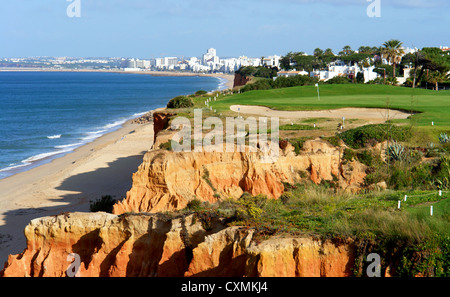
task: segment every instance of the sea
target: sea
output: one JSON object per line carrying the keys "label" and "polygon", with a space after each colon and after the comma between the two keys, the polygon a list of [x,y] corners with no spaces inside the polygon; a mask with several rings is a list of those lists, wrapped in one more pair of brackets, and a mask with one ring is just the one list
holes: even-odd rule
{"label": "sea", "polygon": [[211,91],[225,89],[226,80],[221,78],[200,76],[176,77],[153,76],[140,74],[96,72],[0,72],[0,180],[49,162],[70,152],[83,145],[93,141],[103,135],[118,129],[127,121],[157,108],[165,107],[168,101],[175,96],[192,94],[199,90]]}

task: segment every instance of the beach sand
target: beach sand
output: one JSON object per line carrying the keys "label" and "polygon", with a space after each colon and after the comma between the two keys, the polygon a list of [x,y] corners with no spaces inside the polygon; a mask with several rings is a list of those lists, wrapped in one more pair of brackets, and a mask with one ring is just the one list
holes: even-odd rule
{"label": "beach sand", "polygon": [[99,199],[104,195],[112,195],[116,200],[124,197],[132,184],[132,175],[142,162],[143,156],[151,147],[153,143],[153,124],[149,123],[141,125],[134,124],[129,121],[120,129],[105,135],[89,143],[62,157],[28,171],[0,180],[0,271],[8,255],[21,253],[26,246],[24,231],[25,226],[34,218],[55,215],[65,212],[83,211],[89,212],[90,201]]}

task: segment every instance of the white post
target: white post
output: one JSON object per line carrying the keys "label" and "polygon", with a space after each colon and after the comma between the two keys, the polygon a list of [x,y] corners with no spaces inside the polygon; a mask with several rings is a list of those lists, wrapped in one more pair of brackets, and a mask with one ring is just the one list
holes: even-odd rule
{"label": "white post", "polygon": [[439,196],[442,196],[442,190],[439,190]]}
{"label": "white post", "polygon": [[433,206],[430,206],[430,215],[433,216]]}
{"label": "white post", "polygon": [[398,203],[398,209],[400,209],[401,205],[401,200],[399,200]]}
{"label": "white post", "polygon": [[407,195],[405,195],[404,200],[405,201],[407,201]]}
{"label": "white post", "polygon": [[318,101],[320,101],[320,95],[319,86],[318,82],[315,86],[317,87],[318,97]]}

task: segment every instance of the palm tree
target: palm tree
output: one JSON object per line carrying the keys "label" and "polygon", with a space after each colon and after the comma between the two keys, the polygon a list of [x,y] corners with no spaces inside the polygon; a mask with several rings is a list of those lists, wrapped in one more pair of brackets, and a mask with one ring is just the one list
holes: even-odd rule
{"label": "palm tree", "polygon": [[345,54],[343,55],[348,55],[354,52],[352,51],[354,50],[352,50],[350,45],[345,45],[347,46],[344,46],[342,51],[341,53]]}
{"label": "palm tree", "polygon": [[447,73],[438,71],[433,71],[432,73],[431,71],[427,77],[427,81],[430,83],[436,84],[435,85],[435,90],[438,91],[438,84],[443,82],[447,80],[449,76],[448,77]]}
{"label": "palm tree", "polygon": [[321,48],[316,48],[314,51],[314,56],[317,57],[321,57],[323,54],[324,53],[323,50],[319,49]]}
{"label": "palm tree", "polygon": [[401,58],[405,53],[403,48],[402,47],[403,43],[398,40],[392,40],[386,41],[383,45],[382,52],[382,56],[388,60],[389,62],[393,64],[393,76],[395,79],[396,71],[396,64],[401,62]]}
{"label": "palm tree", "polygon": [[324,55],[330,56],[333,55],[334,57],[334,54],[331,48],[327,48],[324,53]]}

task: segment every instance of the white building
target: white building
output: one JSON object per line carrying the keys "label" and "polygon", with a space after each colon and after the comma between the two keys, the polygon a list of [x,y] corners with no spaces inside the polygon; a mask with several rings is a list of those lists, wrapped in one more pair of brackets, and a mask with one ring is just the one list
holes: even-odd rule
{"label": "white building", "polygon": [[206,54],[204,54],[202,59],[203,65],[207,65],[208,63],[217,64],[218,64],[220,59],[219,58],[217,55],[216,49],[212,48],[211,48],[209,49],[208,49]]}
{"label": "white building", "polygon": [[280,64],[281,56],[275,55],[274,56],[270,56],[266,58],[263,58],[262,62],[262,66],[275,67],[280,68]]}
{"label": "white building", "polygon": [[380,75],[372,70],[376,68],[373,66],[362,68],[356,64],[352,66],[347,65],[341,61],[337,61],[329,64],[327,70],[315,70],[310,73],[310,76],[319,78],[320,81],[326,81],[335,77],[339,76],[343,76],[351,79],[355,78],[358,72],[362,72],[364,75],[364,81],[365,83],[378,77]]}
{"label": "white building", "polygon": [[290,77],[300,75],[309,75],[309,73],[303,70],[301,71],[291,70],[293,71],[280,71],[277,73],[277,77]]}

